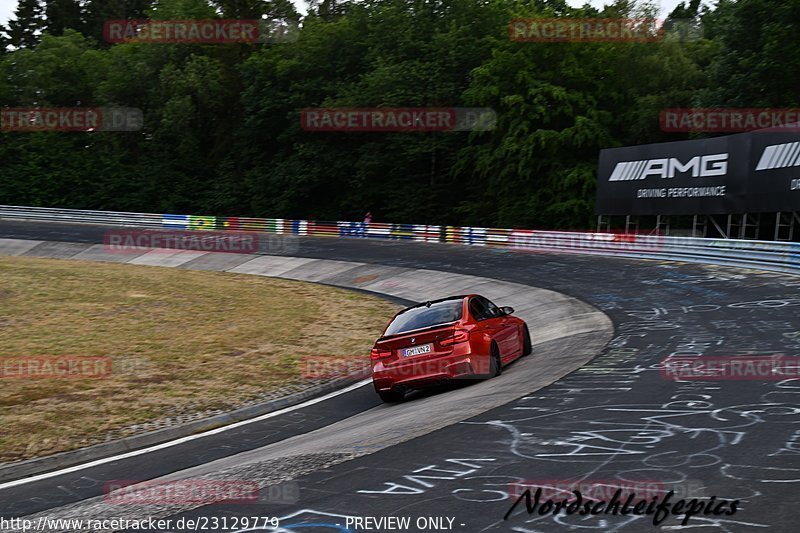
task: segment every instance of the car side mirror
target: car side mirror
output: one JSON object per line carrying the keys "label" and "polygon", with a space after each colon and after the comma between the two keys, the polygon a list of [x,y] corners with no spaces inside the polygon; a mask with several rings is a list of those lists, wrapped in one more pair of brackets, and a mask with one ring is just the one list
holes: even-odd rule
{"label": "car side mirror", "polygon": [[501,307],[500,310],[504,315],[512,315],[514,312],[514,308],[509,306],[503,306],[505,307]]}

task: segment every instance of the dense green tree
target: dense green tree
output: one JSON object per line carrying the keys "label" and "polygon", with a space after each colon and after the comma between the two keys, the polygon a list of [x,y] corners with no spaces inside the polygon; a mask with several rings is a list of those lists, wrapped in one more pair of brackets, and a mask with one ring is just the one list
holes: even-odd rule
{"label": "dense green tree", "polygon": [[213,0],[212,4],[216,6],[220,14],[224,18],[239,19],[259,19],[263,17],[270,18],[288,18],[292,20],[297,20],[298,16],[296,9],[291,0]]}
{"label": "dense green tree", "polygon": [[324,20],[329,21],[344,15],[347,11],[351,4],[350,0],[308,0],[308,6],[310,13]]}
{"label": "dense green tree", "polygon": [[797,44],[797,37],[800,26],[800,2],[781,0],[720,0],[717,8],[703,17],[708,37],[718,43],[719,51],[709,69],[711,80],[708,90],[699,94],[698,103],[705,106],[736,107],[795,107],[800,105],[800,48]]}
{"label": "dense green tree", "polygon": [[83,8],[84,34],[94,38],[98,43],[102,43],[104,39],[104,29],[106,21],[129,19],[144,19],[153,2],[152,0],[85,0]]}
{"label": "dense green tree", "polygon": [[149,18],[160,20],[181,19],[208,19],[216,17],[215,7],[206,0],[154,0],[150,8],[147,12]]}
{"label": "dense green tree", "polygon": [[[658,117],[663,108],[700,106],[796,106],[800,50],[793,42],[800,25],[796,4],[777,0],[722,0],[716,9],[705,8],[696,0],[678,6],[668,17],[664,40],[644,43],[579,42],[559,43],[510,41],[507,26],[512,19],[538,17],[653,17],[653,5],[619,0],[603,8],[573,8],[564,0],[314,0],[296,41],[267,44],[188,44],[104,43],[102,33],[105,20],[132,18],[177,19],[241,18],[291,21],[301,19],[290,0],[49,0],[46,26],[37,0],[22,0],[6,32],[11,51],[0,55],[0,101],[7,106],[130,106],[144,111],[144,129],[132,132],[54,133],[0,132],[0,203],[163,212],[184,212],[330,220],[358,219],[369,209],[381,220],[471,225],[582,228],[592,224],[597,153],[601,148],[687,138],[661,131]],[[497,112],[497,124],[493,131],[384,133],[314,132],[301,129],[301,109],[321,108],[421,107],[489,107]]]}
{"label": "dense green tree", "polygon": [[16,48],[30,48],[36,45],[38,41],[38,36],[44,26],[42,5],[39,0],[19,0],[17,7],[14,13],[14,18],[9,21],[5,29],[6,39],[6,45],[10,45]]}
{"label": "dense green tree", "polygon": [[92,48],[92,43],[76,31],[67,29],[62,37],[55,37],[45,33],[40,44],[33,50],[27,49],[19,50],[13,54],[13,60],[8,63],[7,72],[8,80],[15,89],[17,104],[23,106],[65,107],[98,105],[102,103],[95,99],[96,81],[107,74],[108,57],[100,51]]}
{"label": "dense green tree", "polygon": [[45,29],[49,33],[56,36],[61,35],[68,29],[82,31],[84,27],[81,4],[79,0],[44,0]]}

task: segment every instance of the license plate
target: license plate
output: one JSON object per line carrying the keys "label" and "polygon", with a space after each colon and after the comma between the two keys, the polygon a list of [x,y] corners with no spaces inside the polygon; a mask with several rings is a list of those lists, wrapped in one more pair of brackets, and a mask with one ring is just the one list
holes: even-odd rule
{"label": "license plate", "polygon": [[408,357],[432,352],[432,344],[428,344],[415,347],[403,349],[402,352],[403,357]]}

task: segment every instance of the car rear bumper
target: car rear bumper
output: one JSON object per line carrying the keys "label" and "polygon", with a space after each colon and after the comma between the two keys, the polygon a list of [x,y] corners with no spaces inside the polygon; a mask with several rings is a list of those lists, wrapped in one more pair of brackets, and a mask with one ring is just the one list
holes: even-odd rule
{"label": "car rear bumper", "polygon": [[454,380],[480,376],[488,373],[488,357],[477,357],[471,353],[461,354],[455,353],[447,356],[442,356],[425,360],[414,360],[404,361],[400,364],[394,364],[387,366],[380,362],[375,363],[372,370],[373,382],[377,391],[386,391],[396,388],[417,389],[433,386]]}

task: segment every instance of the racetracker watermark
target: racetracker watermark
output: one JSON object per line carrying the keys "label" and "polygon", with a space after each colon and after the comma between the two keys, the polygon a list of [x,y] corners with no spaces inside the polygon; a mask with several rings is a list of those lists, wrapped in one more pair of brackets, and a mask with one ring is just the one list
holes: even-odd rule
{"label": "racetracker watermark", "polygon": [[56,356],[52,357],[13,357],[0,359],[0,379],[102,379],[107,378],[111,375],[112,367],[111,357]]}
{"label": "racetracker watermark", "polygon": [[104,499],[107,503],[121,505],[133,504],[137,505],[194,504],[207,505],[217,503],[243,504],[257,502],[259,488],[257,483],[250,481],[238,481],[196,480],[191,479],[169,482],[155,482],[149,481],[143,482],[126,480],[109,482],[104,485]]}
{"label": "racetracker watermark", "polygon": [[178,44],[201,43],[213,44],[254,43],[277,43],[298,41],[299,29],[297,22],[286,20],[232,20],[228,19],[192,20],[163,20],[129,19],[127,20],[109,20],[104,23],[104,39],[110,43],[155,43]]}
{"label": "racetracker watermark", "polygon": [[137,131],[142,129],[144,121],[142,110],[134,108],[118,108],[0,108],[0,132],[42,132],[47,131],[70,132],[110,132]]}
{"label": "racetracker watermark", "polygon": [[[484,375],[490,373],[490,361],[488,357],[472,357],[469,362],[457,363],[439,359],[417,361],[406,359],[404,364],[395,365],[391,367],[377,368],[378,377],[381,377],[381,372],[389,372],[393,377],[447,374],[455,371],[456,375],[450,378],[454,380],[471,378],[477,375]],[[368,358],[355,356],[347,357],[323,356],[304,357],[299,364],[301,374],[304,379],[330,379],[347,376],[366,377],[370,375],[372,367]]]}
{"label": "racetracker watermark", "polygon": [[631,232],[563,232],[528,230],[512,230],[508,237],[508,247],[519,250],[536,252],[587,253],[595,252],[607,254],[631,252],[656,251],[664,248],[664,240],[662,236]]}
{"label": "racetracker watermark", "polygon": [[767,108],[669,108],[661,111],[660,118],[660,126],[663,132],[741,132],[761,130],[765,132],[800,132],[800,108],[785,108],[781,109]]}
{"label": "racetracker watermark", "polygon": [[382,381],[388,378],[408,377],[413,378],[432,377],[439,376],[448,381],[469,380],[475,378],[486,378],[492,375],[492,362],[489,355],[473,355],[454,361],[435,357],[431,359],[426,359],[427,355],[403,357],[400,353],[402,349],[392,351],[372,350],[373,378]]}
{"label": "racetracker watermark", "polygon": [[607,500],[613,497],[617,490],[621,491],[620,495],[623,500],[634,494],[647,499],[673,491],[677,497],[703,497],[705,484],[701,480],[689,479],[679,482],[667,482],[652,480],[627,480],[611,479],[607,480],[593,479],[578,480],[556,479],[538,479],[521,481],[510,483],[507,491],[510,499],[516,499],[527,490],[542,489],[542,498],[553,499],[566,498],[572,496],[573,491],[580,491],[584,498],[590,500]]}
{"label": "racetracker watermark", "polygon": [[170,252],[175,250],[250,254],[263,253],[271,255],[286,255],[294,253],[299,249],[299,239],[292,235],[267,235],[254,232],[215,231],[131,230],[110,230],[104,235],[104,250],[109,253],[120,254],[142,253],[143,249],[155,251]]}
{"label": "racetracker watermark", "polygon": [[292,504],[299,501],[300,485],[292,481],[261,488],[258,482],[247,480],[226,480],[187,479],[167,482],[120,480],[108,482],[104,486],[104,498],[107,503],[119,505],[157,505],[188,504],[203,505],[223,503],[228,504]]}
{"label": "racetracker watermark", "polygon": [[104,250],[109,253],[124,254],[141,253],[143,248],[151,248],[155,251],[167,251],[176,250],[235,253],[257,253],[259,249],[258,240],[258,234],[250,233],[201,231],[118,230],[107,231],[104,237]]}
{"label": "racetracker watermark", "polygon": [[509,40],[520,42],[649,42],[664,39],[664,28],[657,19],[643,18],[634,19],[628,18],[594,18],[590,19],[562,18],[533,18],[513,20],[508,26]]}
{"label": "racetracker watermark", "polygon": [[789,356],[760,357],[744,356],[712,357],[703,356],[697,357],[669,357],[663,360],[660,366],[660,374],[665,379],[675,381],[697,380],[702,381],[735,381],[744,380],[767,381],[777,381],[800,378],[800,358]]}
{"label": "racetracker watermark", "polygon": [[305,131],[320,132],[342,131],[347,132],[443,132],[466,131],[490,131],[495,128],[497,119],[495,111],[489,108],[314,108],[300,111],[301,126]]}

